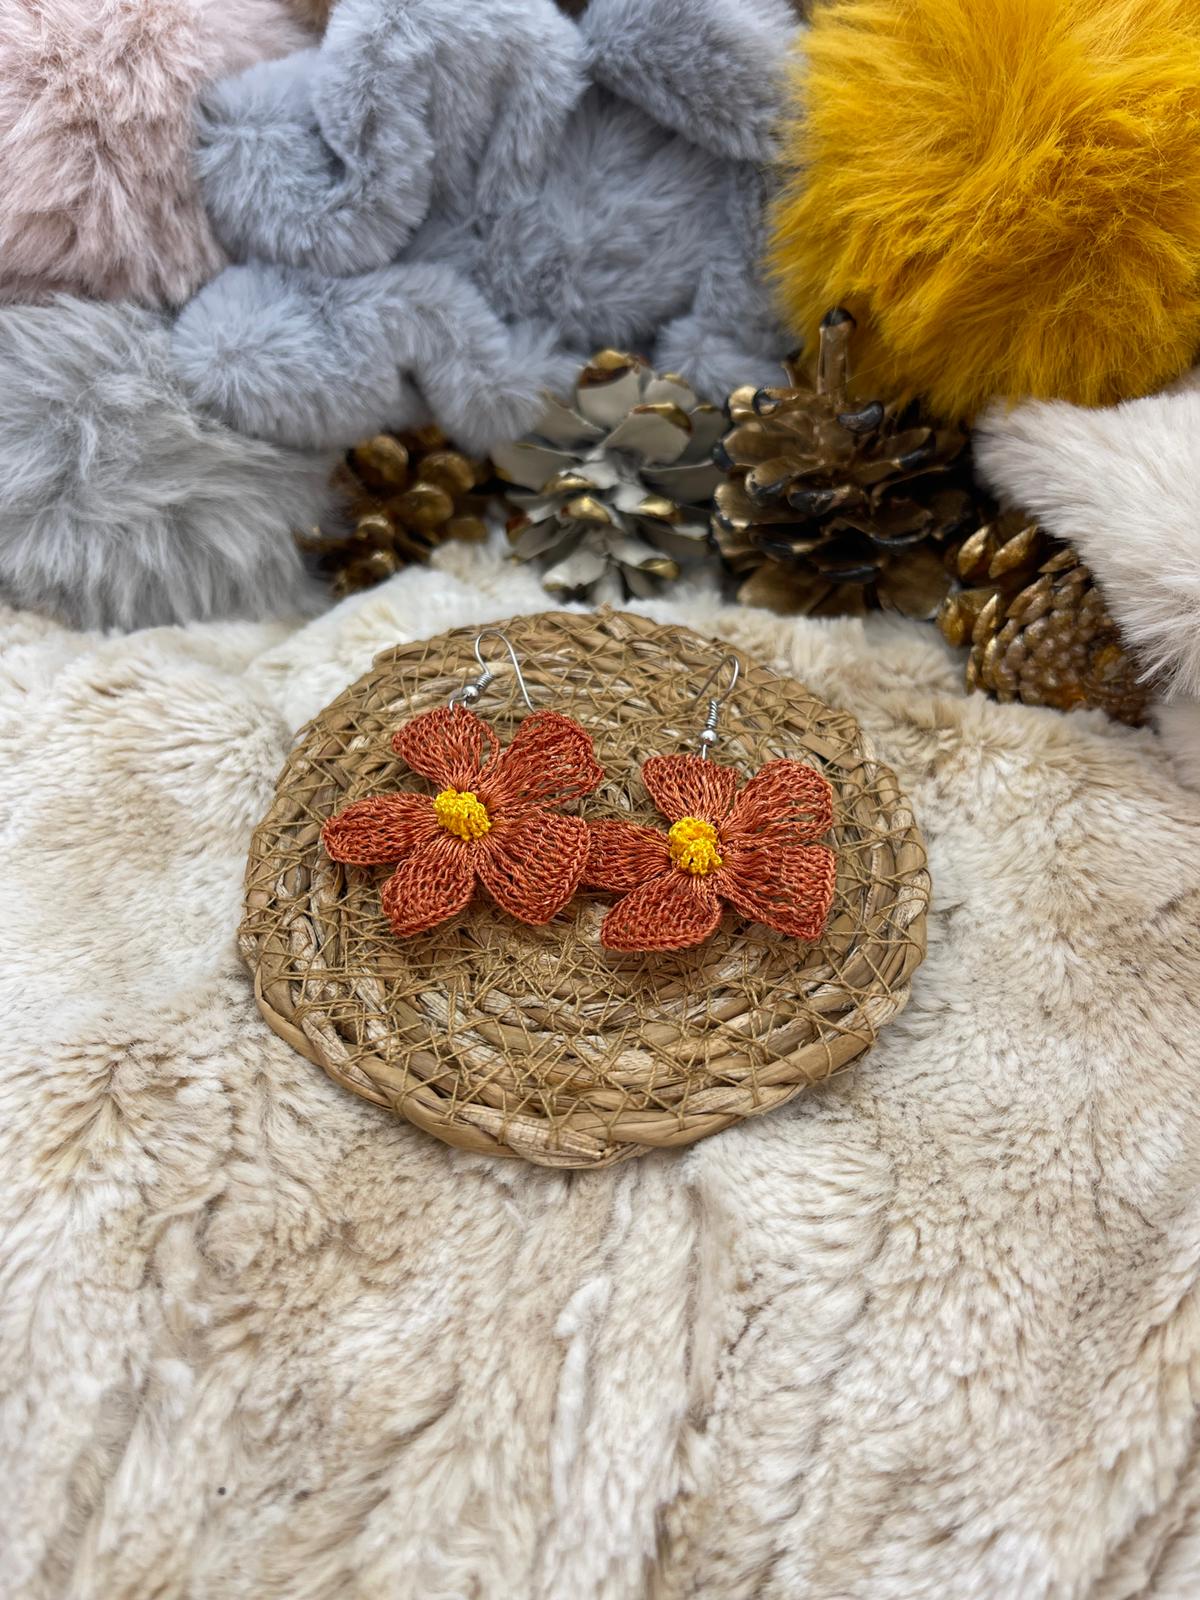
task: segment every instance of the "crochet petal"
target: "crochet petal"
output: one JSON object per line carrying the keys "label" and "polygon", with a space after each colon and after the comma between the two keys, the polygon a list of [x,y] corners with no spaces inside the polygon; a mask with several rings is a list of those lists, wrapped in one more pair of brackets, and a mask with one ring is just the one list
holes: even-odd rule
{"label": "crochet petal", "polygon": [[603,778],[605,772],[596,760],[591,736],[577,721],[556,711],[546,709],[524,718],[506,749],[494,757],[486,773],[480,793],[484,803],[499,811],[526,805],[560,806],[592,792]]}
{"label": "crochet petal", "polygon": [[479,779],[481,770],[497,751],[499,741],[493,730],[463,705],[439,707],[416,716],[402,726],[392,738],[393,748],[412,770],[430,779],[443,788],[471,790]]}
{"label": "crochet petal", "polygon": [[730,851],[724,866],[711,876],[717,890],[740,915],[791,937],[810,941],[818,939],[823,931],[833,899],[836,879],[836,856],[827,846],[795,844],[787,846]]}
{"label": "crochet petal", "polygon": [[601,927],[601,943],[608,949],[620,951],[651,951],[684,949],[703,943],[716,929],[721,917],[722,907],[711,877],[696,876],[672,867],[663,874],[644,883],[617,903],[607,915]]}
{"label": "crochet petal", "polygon": [[489,834],[478,852],[477,867],[479,879],[501,909],[519,920],[537,926],[547,923],[570,901],[581,879],[588,852],[588,825],[581,819],[534,808],[516,819],[498,826]]}
{"label": "crochet petal", "polygon": [[428,930],[465,909],[474,894],[476,860],[474,847],[444,832],[440,833],[400,865],[384,885],[381,894],[382,907],[396,936],[405,938]]}
{"label": "crochet petal", "polygon": [[732,805],[738,778],[737,769],[689,754],[648,757],[641,769],[644,784],[660,813],[672,823],[686,816],[696,817],[717,825],[724,821]]}
{"label": "crochet petal", "polygon": [[322,841],[330,858],[343,863],[359,866],[390,864],[404,859],[419,845],[433,837],[438,830],[433,808],[428,796],[413,794],[393,794],[368,797],[353,803],[327,821],[322,828]]}
{"label": "crochet petal", "polygon": [[722,831],[722,838],[727,847],[748,846],[769,834],[773,846],[817,840],[829,831],[833,819],[833,797],[831,788],[825,777],[813,767],[792,760],[775,760],[765,764],[749,782],[738,798]]}
{"label": "crochet petal", "polygon": [[631,892],[648,879],[660,875],[671,867],[668,838],[663,832],[617,820],[602,820],[590,824],[590,848],[582,882],[590,886],[619,893]]}

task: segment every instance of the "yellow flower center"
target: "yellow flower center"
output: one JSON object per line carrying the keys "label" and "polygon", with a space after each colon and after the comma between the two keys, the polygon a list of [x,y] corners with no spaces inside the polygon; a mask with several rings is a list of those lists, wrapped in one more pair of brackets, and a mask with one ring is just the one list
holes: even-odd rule
{"label": "yellow flower center", "polygon": [[671,826],[668,836],[671,859],[677,867],[694,875],[705,875],[722,866],[722,858],[718,849],[718,836],[714,827],[706,821],[692,817],[684,817]]}
{"label": "yellow flower center", "polygon": [[464,840],[470,841],[480,838],[491,829],[492,824],[486,808],[478,799],[474,792],[446,788],[434,798],[434,809],[438,821],[443,828]]}

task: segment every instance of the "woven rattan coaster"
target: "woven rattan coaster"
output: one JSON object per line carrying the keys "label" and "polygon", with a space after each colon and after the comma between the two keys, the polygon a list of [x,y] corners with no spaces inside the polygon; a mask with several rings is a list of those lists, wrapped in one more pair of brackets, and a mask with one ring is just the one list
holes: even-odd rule
{"label": "woven rattan coaster", "polygon": [[[329,861],[318,840],[323,820],[357,798],[402,787],[424,787],[391,752],[391,734],[404,719],[441,703],[476,672],[473,627],[389,650],[306,729],[280,777],[273,806],[252,840],[240,943],[268,1024],[340,1084],[458,1147],[560,1167],[601,1167],[655,1147],[683,1145],[779,1106],[858,1057],[907,998],[909,979],[923,956],[929,885],[922,840],[892,772],[871,759],[854,717],[823,705],[798,684],[744,659],[737,689],[723,709],[720,759],[750,774],[772,756],[805,760],[821,768],[834,788],[838,884],[827,932],[818,946],[803,945],[728,914],[709,944],[681,953],[621,957],[603,949],[596,936],[609,900],[585,890],[550,925],[536,930],[506,917],[483,897],[455,921],[409,941],[396,940],[380,911],[379,888],[391,869],[348,869]],[[525,616],[501,624],[521,658],[534,701],[575,717],[591,732],[607,781],[583,805],[589,817],[622,816],[661,825],[637,775],[644,758],[690,746],[699,722],[694,690],[728,649],[682,628],[661,626],[624,612]],[[506,742],[524,710],[504,668],[479,709]]]}

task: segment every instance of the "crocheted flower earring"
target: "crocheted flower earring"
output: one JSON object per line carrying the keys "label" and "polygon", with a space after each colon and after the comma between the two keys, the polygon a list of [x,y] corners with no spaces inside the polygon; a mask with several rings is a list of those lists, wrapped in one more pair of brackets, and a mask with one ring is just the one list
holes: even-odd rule
{"label": "crocheted flower earring", "polygon": [[[448,705],[418,715],[395,732],[392,747],[414,772],[430,780],[437,792],[378,795],[359,800],[327,821],[322,830],[323,847],[334,860],[356,867],[398,864],[381,891],[381,903],[396,936],[407,937],[429,930],[467,907],[479,883],[504,911],[527,924],[545,925],[569,902],[581,880],[589,848],[588,826],[582,818],[562,814],[558,808],[591,792],[603,778],[589,734],[576,721],[553,710],[534,711],[512,643],[499,630],[487,630],[474,641],[481,676],[454,693]],[[504,751],[494,730],[471,711],[495,676],[484,661],[480,646],[489,636],[499,640],[509,654],[522,696],[529,711]]]}
{"label": "crocheted flower earring", "polygon": [[726,903],[742,916],[797,939],[816,940],[823,931],[833,897],[836,874],[835,852],[817,842],[832,826],[832,789],[822,774],[800,762],[783,759],[767,762],[737,795],[738,771],[707,759],[716,741],[720,707],[738,683],[738,660],[728,655],[714,670],[697,696],[700,700],[726,666],[733,666],[728,688],[710,698],[706,721],[698,739],[700,753],[650,757],[641,768],[643,783],[670,829],[659,830],[619,821],[593,822],[584,884],[623,895],[605,917],[599,937],[608,950],[641,952],[690,948],[703,942],[716,930]]}

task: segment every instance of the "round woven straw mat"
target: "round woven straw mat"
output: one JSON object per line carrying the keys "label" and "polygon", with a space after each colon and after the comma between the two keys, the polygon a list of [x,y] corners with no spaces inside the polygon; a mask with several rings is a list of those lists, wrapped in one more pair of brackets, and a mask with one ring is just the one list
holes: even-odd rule
{"label": "round woven straw mat", "polygon": [[[806,760],[824,771],[834,788],[838,884],[826,935],[813,947],[736,919],[731,911],[710,943],[688,952],[630,956],[607,952],[597,938],[608,897],[585,890],[550,925],[533,929],[506,917],[482,895],[462,917],[405,942],[390,934],[378,893],[391,869],[346,869],[327,858],[318,839],[323,820],[356,798],[401,787],[429,789],[391,753],[391,734],[409,716],[440,704],[476,672],[473,627],[388,650],[303,732],[251,847],[241,944],[268,1024],[338,1082],[457,1147],[559,1167],[598,1168],[655,1147],[683,1145],[773,1109],[860,1056],[906,999],[910,977],[922,958],[929,884],[922,841],[892,773],[869,757],[855,718],[824,705],[796,683],[742,658],[740,682],[723,709],[717,758],[751,773],[772,756]],[[648,755],[691,748],[704,715],[694,693],[729,647],[622,612],[525,616],[502,623],[523,664],[534,702],[574,716],[591,732],[607,780],[582,806],[586,816],[625,816],[662,826],[639,781],[639,766]],[[478,708],[506,743],[524,711],[506,662]]]}

